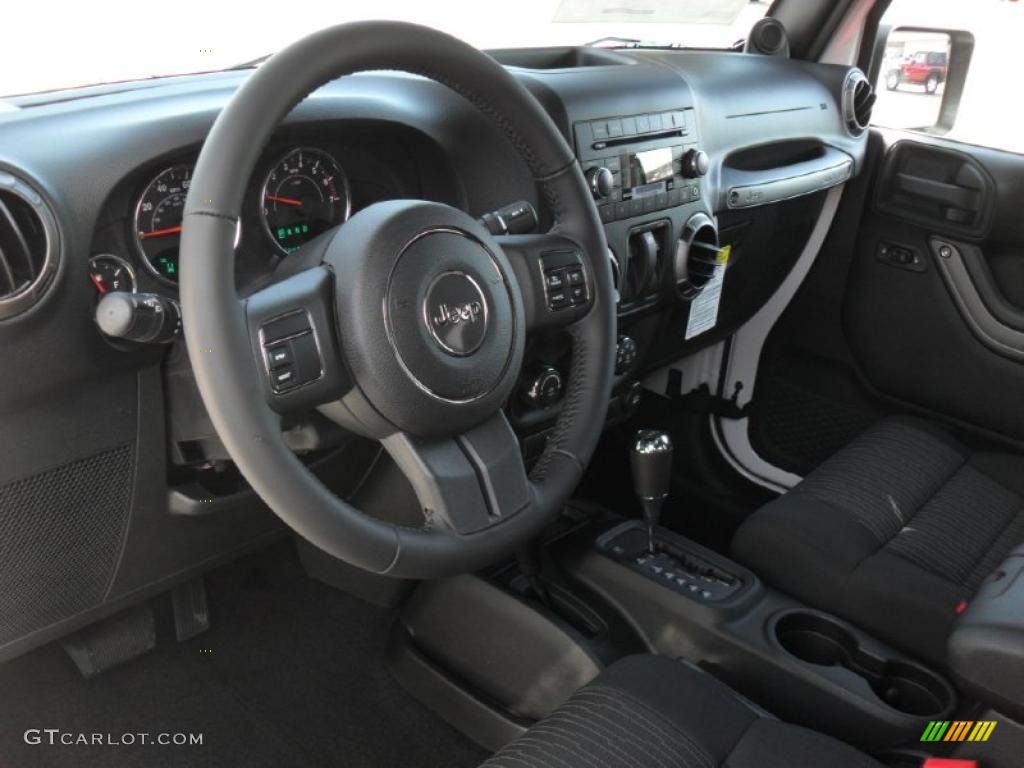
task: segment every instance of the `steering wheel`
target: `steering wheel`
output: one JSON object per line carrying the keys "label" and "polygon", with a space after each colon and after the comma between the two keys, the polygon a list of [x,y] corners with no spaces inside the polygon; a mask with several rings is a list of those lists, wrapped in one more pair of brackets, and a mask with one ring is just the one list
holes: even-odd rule
{"label": "steering wheel", "polygon": [[[363,22],[324,29],[275,54],[249,77],[216,119],[199,157],[186,201],[181,246],[180,294],[186,342],[201,398],[226,449],[257,494],[292,529],[329,554],[368,571],[408,578],[429,578],[477,569],[500,558],[549,522],[575,488],[599,438],[611,389],[615,332],[613,288],[604,235],[591,196],[570,147],[539,103],[497,62],[471,46],[433,29],[398,22]],[[410,199],[373,204],[305,246],[304,261],[314,265],[240,300],[234,285],[234,241],[246,186],[265,143],[290,110],[316,88],[341,76],[365,70],[398,70],[434,79],[469,100],[508,137],[531,171],[553,217],[553,227],[544,234],[495,237],[467,213],[443,204]],[[281,433],[281,418],[315,408],[350,431],[379,440],[411,483],[424,513],[421,526],[397,526],[366,514],[330,492],[287,447]],[[517,440],[502,410],[517,381],[528,332],[561,327],[571,337],[572,362],[560,415],[540,459],[527,474]],[[544,289],[550,274],[582,288],[559,298]]]}

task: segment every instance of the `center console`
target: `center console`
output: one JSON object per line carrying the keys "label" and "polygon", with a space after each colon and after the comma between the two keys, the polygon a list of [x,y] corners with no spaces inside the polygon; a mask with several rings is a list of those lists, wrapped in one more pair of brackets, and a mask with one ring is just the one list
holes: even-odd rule
{"label": "center console", "polygon": [[[392,671],[407,688],[476,740],[493,750],[519,733],[531,722],[546,716],[603,667],[622,656],[643,651],[690,660],[783,720],[829,733],[870,752],[912,748],[931,722],[950,720],[958,704],[955,689],[942,675],[850,624],[766,587],[751,570],[657,524],[667,492],[673,445],[665,432],[640,431],[631,456],[633,484],[644,518],[628,520],[605,510],[570,508],[539,551],[491,572],[421,585],[396,624],[392,650]],[[993,701],[1019,700],[1020,676],[998,672],[1000,661],[1018,661],[1016,640],[1022,624],[1013,614],[1024,578],[1024,553],[1007,563],[1003,582],[993,585],[961,632],[961,652],[955,657],[962,675]]]}

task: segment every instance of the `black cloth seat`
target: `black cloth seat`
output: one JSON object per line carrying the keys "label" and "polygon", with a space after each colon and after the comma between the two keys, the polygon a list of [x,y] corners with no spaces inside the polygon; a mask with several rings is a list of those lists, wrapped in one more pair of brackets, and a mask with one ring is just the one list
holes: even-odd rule
{"label": "black cloth seat", "polygon": [[969,601],[983,581],[1014,547],[1024,542],[1024,457],[971,451],[938,428],[917,419],[896,417],[881,421],[808,475],[798,486],[756,512],[739,529],[732,542],[732,554],[771,585],[811,605],[840,616],[922,658],[944,665],[947,639],[961,601]]}
{"label": "black cloth seat", "polygon": [[658,656],[631,656],[616,663],[575,694],[569,701],[485,762],[481,768],[739,768],[881,768],[881,764],[837,740],[803,728],[778,721],[757,708],[708,675],[681,662]]}

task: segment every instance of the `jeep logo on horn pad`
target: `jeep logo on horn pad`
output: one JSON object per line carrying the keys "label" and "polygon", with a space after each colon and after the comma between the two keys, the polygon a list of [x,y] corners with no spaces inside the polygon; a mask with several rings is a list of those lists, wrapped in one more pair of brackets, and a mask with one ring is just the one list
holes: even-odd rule
{"label": "jeep logo on horn pad", "polygon": [[423,309],[425,323],[432,336],[442,349],[452,355],[465,356],[472,354],[480,347],[486,337],[488,321],[488,310],[485,297],[478,284],[467,274],[455,271],[443,273],[434,279],[427,291]]}

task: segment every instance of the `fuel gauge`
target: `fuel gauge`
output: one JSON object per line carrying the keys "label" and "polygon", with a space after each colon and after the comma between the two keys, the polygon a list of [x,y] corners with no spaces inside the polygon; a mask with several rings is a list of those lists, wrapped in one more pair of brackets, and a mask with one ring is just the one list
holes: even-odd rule
{"label": "fuel gauge", "polygon": [[136,278],[134,270],[130,264],[120,257],[110,254],[100,254],[91,258],[88,263],[89,269],[89,277],[95,289],[99,295],[117,291],[134,293],[136,289]]}

